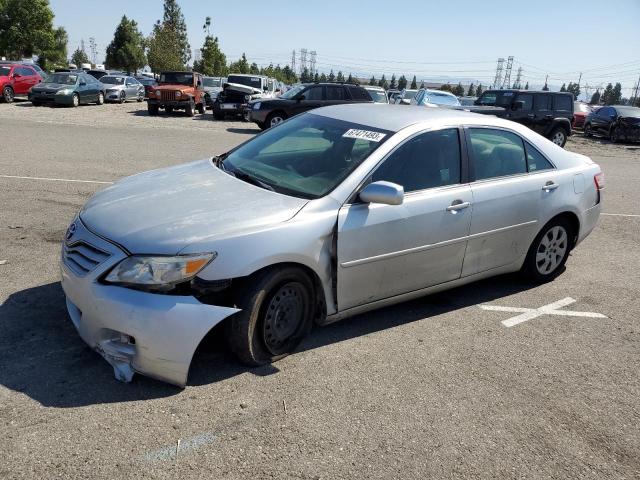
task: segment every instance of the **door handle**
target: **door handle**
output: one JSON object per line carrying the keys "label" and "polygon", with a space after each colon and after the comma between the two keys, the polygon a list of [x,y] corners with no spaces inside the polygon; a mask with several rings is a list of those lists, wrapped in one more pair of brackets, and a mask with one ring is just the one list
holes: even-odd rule
{"label": "door handle", "polygon": [[527,114],[527,117],[530,118],[535,118],[535,114]]}
{"label": "door handle", "polygon": [[446,210],[455,214],[459,211],[467,208],[471,205],[470,202],[464,202],[461,200],[455,200],[451,205],[446,208]]}
{"label": "door handle", "polygon": [[547,192],[557,189],[560,186],[552,181],[548,181],[541,189]]}

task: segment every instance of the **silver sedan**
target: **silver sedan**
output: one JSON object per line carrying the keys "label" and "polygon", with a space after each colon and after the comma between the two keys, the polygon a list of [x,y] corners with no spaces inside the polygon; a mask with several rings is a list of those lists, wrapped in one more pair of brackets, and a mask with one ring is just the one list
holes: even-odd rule
{"label": "silver sedan", "polygon": [[62,283],[70,316],[81,337],[113,366],[117,378],[128,382],[136,371],[184,387],[194,351],[205,336],[223,321],[229,346],[241,361],[251,366],[272,362],[292,352],[315,323],[326,324],[355,314],[504,273],[519,271],[533,282],[549,282],[562,272],[570,252],[592,231],[599,217],[604,179],[599,166],[586,157],[563,150],[524,126],[492,117],[444,109],[366,104],[325,107],[294,117],[217,157],[128,177],[93,196],[68,228],[61,252]]}
{"label": "silver sedan", "polygon": [[105,98],[106,101],[123,103],[130,100],[135,100],[139,102],[144,101],[145,92],[144,85],[134,78],[126,75],[107,75],[100,78],[100,82],[104,85],[106,93]]}

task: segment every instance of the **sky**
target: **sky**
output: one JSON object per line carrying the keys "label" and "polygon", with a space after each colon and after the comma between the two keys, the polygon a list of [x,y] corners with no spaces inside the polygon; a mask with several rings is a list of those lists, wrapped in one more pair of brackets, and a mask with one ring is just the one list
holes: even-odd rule
{"label": "sky", "polygon": [[[532,89],[542,87],[547,74],[552,89],[570,81],[577,82],[582,71],[581,86],[595,87],[618,81],[622,83],[624,96],[628,96],[640,76],[640,0],[537,0],[533,2],[514,2],[487,0],[465,0],[395,4],[387,1],[370,0],[363,2],[324,0],[320,2],[237,0],[178,0],[186,20],[191,48],[200,48],[204,39],[203,25],[206,16],[212,17],[212,33],[217,36],[228,61],[236,60],[245,51],[249,61],[265,66],[271,63],[290,64],[292,51],[304,48],[317,51],[317,67],[320,72],[339,71],[365,77],[396,74],[426,80],[492,84],[498,58],[514,57],[511,82],[515,81],[518,68],[522,68],[522,84],[529,82]],[[95,37],[100,63],[122,15],[135,19],[144,35],[149,34],[155,21],[162,17],[163,0],[125,0],[95,1],[50,0],[56,26],[64,26],[70,36],[69,55],[84,39],[88,53],[89,37]]]}

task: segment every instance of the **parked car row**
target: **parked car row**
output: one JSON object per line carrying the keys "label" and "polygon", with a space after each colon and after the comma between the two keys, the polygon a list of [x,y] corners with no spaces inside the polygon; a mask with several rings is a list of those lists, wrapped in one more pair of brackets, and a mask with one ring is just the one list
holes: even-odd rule
{"label": "parked car row", "polygon": [[595,135],[604,137],[609,139],[615,143],[622,141],[627,141],[640,142],[640,108],[636,107],[616,105],[604,106],[589,113],[585,119],[584,128],[584,136],[589,137]]}

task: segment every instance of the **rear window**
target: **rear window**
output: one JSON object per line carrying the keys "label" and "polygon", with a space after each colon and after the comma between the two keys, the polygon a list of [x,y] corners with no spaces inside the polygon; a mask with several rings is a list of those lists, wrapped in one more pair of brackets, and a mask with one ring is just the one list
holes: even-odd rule
{"label": "rear window", "polygon": [[560,111],[565,111],[570,112],[572,111],[573,101],[568,95],[555,95],[555,110]]}
{"label": "rear window", "polygon": [[252,87],[258,89],[262,88],[262,77],[241,76],[233,75],[229,75],[227,82],[232,83],[239,84]]}

